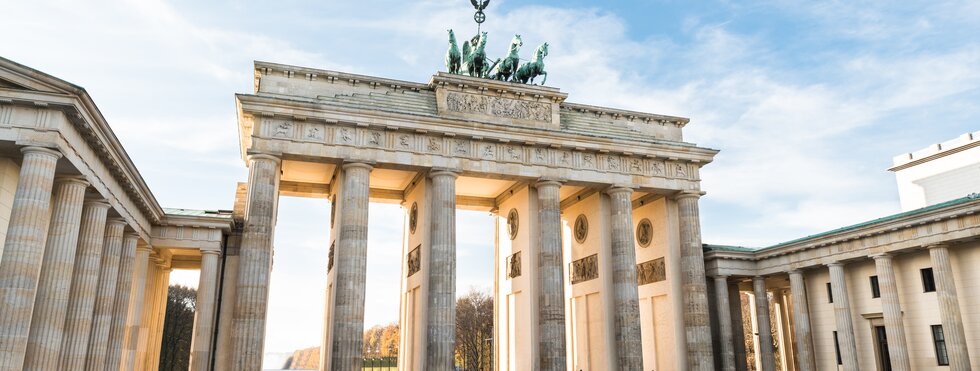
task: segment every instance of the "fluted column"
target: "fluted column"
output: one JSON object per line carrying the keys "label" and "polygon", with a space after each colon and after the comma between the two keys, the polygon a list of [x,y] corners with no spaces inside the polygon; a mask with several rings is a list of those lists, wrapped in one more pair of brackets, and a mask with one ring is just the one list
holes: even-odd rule
{"label": "fluted column", "polygon": [[700,225],[698,201],[702,193],[697,191],[685,191],[675,196],[678,205],[680,229],[679,235],[681,247],[681,275],[683,291],[684,324],[686,332],[687,363],[690,371],[707,371],[714,370],[711,338],[710,319],[708,308],[706,280]]}
{"label": "fluted column", "polygon": [[794,327],[796,339],[796,357],[799,363],[800,371],[817,371],[814,352],[811,326],[809,316],[808,302],[803,273],[799,270],[789,270],[790,286],[793,304],[792,307],[793,311]]}
{"label": "fluted column", "polygon": [[112,218],[108,221],[105,234],[104,244],[97,291],[93,314],[93,319],[86,359],[86,370],[93,371],[104,370],[108,349],[108,341],[115,301],[117,281],[119,273],[120,256],[123,242],[123,232],[126,225],[125,220]]}
{"label": "fluted column", "polygon": [[611,258],[614,318],[616,364],[619,370],[642,370],[641,327],[639,313],[638,291],[636,275],[636,259],[632,217],[632,189],[625,187],[613,187],[606,191],[610,198],[611,213],[610,218],[611,228]]}
{"label": "fluted column", "polygon": [[342,187],[340,191],[339,225],[335,255],[336,282],[341,283],[336,286],[333,314],[333,325],[331,361],[332,368],[338,370],[361,370],[363,347],[363,326],[365,297],[368,223],[369,183],[372,166],[364,163],[345,163],[343,167]]}
{"label": "fluted column", "polygon": [[200,271],[191,348],[189,371],[208,371],[210,364],[210,357],[214,330],[215,310],[217,295],[217,285],[219,250],[202,250]]}
{"label": "fluted column", "polygon": [[758,348],[761,354],[759,356],[761,360],[762,371],[775,371],[775,362],[768,297],[765,282],[765,277],[757,276],[753,278],[753,285],[755,300],[756,313],[758,328]]}
{"label": "fluted column", "polygon": [[562,183],[555,181],[541,181],[536,184],[538,199],[538,225],[539,229],[537,278],[539,286],[538,297],[539,369],[543,371],[550,370],[565,370],[567,366],[566,360],[565,331],[565,302],[563,274],[562,232],[559,189]]}
{"label": "fluted column", "polygon": [[277,211],[280,170],[280,160],[273,156],[259,154],[249,156],[249,171],[248,194],[240,253],[233,332],[232,337],[233,343],[232,368],[236,370],[257,370],[261,368],[263,356],[269,282],[271,270],[274,231]]}
{"label": "fluted column", "polygon": [[100,200],[87,200],[84,204],[70,290],[68,306],[64,326],[64,332],[60,354],[59,370],[83,370],[92,322],[92,317],[105,235],[106,217],[110,204]]}
{"label": "fluted column", "polygon": [[728,276],[723,275],[714,277],[717,310],[718,314],[718,321],[720,336],[720,346],[722,365],[722,370],[727,371],[735,371],[735,353],[734,346],[735,340],[733,336],[732,319],[730,310],[728,286]]}
{"label": "fluted column", "polygon": [[170,275],[173,270],[168,261],[167,265],[159,269],[159,276],[156,281],[157,287],[156,311],[154,313],[152,332],[150,334],[150,344],[147,357],[145,370],[150,371],[159,369],[159,364],[162,348],[162,336],[164,331],[166,314],[169,292],[169,281]]}
{"label": "fluted column", "polygon": [[903,315],[898,293],[891,255],[883,253],[872,255],[875,261],[881,300],[883,318],[887,339],[888,351],[893,371],[911,371],[910,360],[903,321]]}
{"label": "fluted column", "polygon": [[44,252],[42,268],[38,279],[37,292],[34,301],[34,311],[30,326],[30,330],[24,363],[24,370],[57,370],[64,320],[67,305],[70,283],[77,243],[85,193],[88,183],[81,177],[67,177],[55,179],[51,221]]}
{"label": "fluted column", "polygon": [[933,245],[928,246],[933,268],[937,296],[944,337],[951,371],[965,371],[971,369],[969,353],[966,341],[964,327],[959,305],[949,254],[947,245]]}
{"label": "fluted column", "polygon": [[137,347],[140,341],[140,329],[142,325],[143,312],[146,289],[147,276],[151,246],[138,243],[134,260],[133,279],[132,287],[133,291],[127,316],[125,343],[120,363],[120,371],[131,371],[135,369],[137,352]]}
{"label": "fluted column", "polygon": [[106,357],[106,371],[117,371],[120,367],[121,357],[124,347],[129,311],[132,301],[135,257],[139,235],[135,233],[126,233],[122,241],[117,280],[108,339],[108,349]]}
{"label": "fluted column", "polygon": [[455,184],[458,174],[448,171],[436,171],[429,173],[432,183],[430,233],[430,240],[427,324],[427,341],[426,370],[447,371],[454,369],[455,324],[456,243],[455,232],[456,193]]}
{"label": "fluted column", "polygon": [[729,312],[731,315],[734,351],[735,367],[735,371],[747,371],[747,358],[744,340],[745,338],[741,302],[741,293],[737,282],[729,283]]}
{"label": "fluted column", "polygon": [[152,336],[155,314],[159,305],[159,286],[157,283],[160,278],[160,271],[164,263],[157,252],[151,251],[148,262],[144,288],[144,305],[141,316],[141,322],[139,330],[134,363],[134,370],[141,371],[145,370],[152,343]]}
{"label": "fluted column", "polygon": [[56,166],[61,154],[55,150],[38,147],[22,147],[23,158],[18,182],[12,204],[5,245],[0,260],[0,331],[0,370],[18,371],[22,368],[26,351],[35,298],[51,213],[51,198]]}
{"label": "fluted column", "polygon": [[843,365],[845,371],[855,371],[859,369],[853,323],[850,309],[845,276],[842,263],[836,262],[828,264],[831,281],[831,287],[834,304],[835,321],[837,329],[839,346]]}

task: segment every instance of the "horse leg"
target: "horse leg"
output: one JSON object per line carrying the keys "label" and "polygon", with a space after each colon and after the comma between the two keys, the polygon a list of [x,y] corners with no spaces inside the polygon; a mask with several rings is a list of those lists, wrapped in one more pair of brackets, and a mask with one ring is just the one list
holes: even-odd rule
{"label": "horse leg", "polygon": [[542,81],[541,84],[543,86],[545,85],[548,73],[544,71],[543,70],[541,74],[544,76]]}

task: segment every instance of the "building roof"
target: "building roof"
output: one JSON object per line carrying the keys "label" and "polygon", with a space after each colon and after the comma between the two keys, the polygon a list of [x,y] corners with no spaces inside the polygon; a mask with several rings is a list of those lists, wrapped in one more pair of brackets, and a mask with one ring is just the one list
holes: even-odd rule
{"label": "building roof", "polygon": [[867,221],[819,233],[784,242],[761,248],[751,248],[747,247],[705,244],[703,245],[705,251],[749,252],[760,252],[827,236],[850,231],[907,217],[914,216],[949,207],[972,202],[980,201],[980,194],[975,193],[960,198],[937,204],[913,210],[890,215]]}
{"label": "building roof", "polygon": [[171,208],[163,208],[164,212],[167,216],[186,216],[205,217],[232,218],[232,211],[228,210],[199,210],[193,209]]}

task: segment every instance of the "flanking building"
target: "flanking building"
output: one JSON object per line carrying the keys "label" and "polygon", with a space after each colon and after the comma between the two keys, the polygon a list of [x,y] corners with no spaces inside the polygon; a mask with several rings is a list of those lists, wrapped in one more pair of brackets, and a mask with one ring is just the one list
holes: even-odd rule
{"label": "flanking building", "polygon": [[[258,370],[262,363],[274,235],[280,196],[327,198],[332,203],[327,264],[320,273],[327,284],[320,369],[361,369],[369,202],[399,203],[404,211],[401,288],[398,297],[401,331],[399,370],[451,370],[454,366],[456,247],[455,209],[487,210],[496,216],[494,272],[495,321],[494,364],[498,370],[734,370],[748,367],[746,353],[756,354],[761,370],[784,370],[874,369],[887,359],[894,369],[968,369],[980,343],[980,276],[968,267],[980,262],[980,198],[962,197],[862,224],[758,250],[702,244],[699,219],[700,171],[719,152],[683,140],[686,118],[571,103],[560,89],[439,73],[426,82],[412,82],[256,61],[253,92],[236,95],[241,159],[249,172],[228,212],[161,208],[85,89],[0,57],[0,308],[0,370],[154,370],[158,362],[169,270],[176,268],[201,269],[191,370]],[[755,349],[745,350],[741,323],[751,317],[759,333]],[[740,292],[754,292],[753,310],[742,311]],[[895,166],[900,173],[927,160],[917,159]]]}

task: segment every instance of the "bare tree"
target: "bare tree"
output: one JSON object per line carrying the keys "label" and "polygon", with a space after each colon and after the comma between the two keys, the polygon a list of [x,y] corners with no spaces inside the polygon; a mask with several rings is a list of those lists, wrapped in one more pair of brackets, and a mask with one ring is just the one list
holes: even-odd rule
{"label": "bare tree", "polygon": [[456,336],[455,355],[457,364],[461,365],[463,370],[472,371],[487,371],[493,369],[493,351],[492,347],[493,331],[493,297],[488,293],[472,290],[471,292],[457,299],[456,310]]}
{"label": "bare tree", "polygon": [[179,285],[169,286],[160,357],[159,371],[173,371],[184,370],[188,368],[196,302],[196,289]]}

